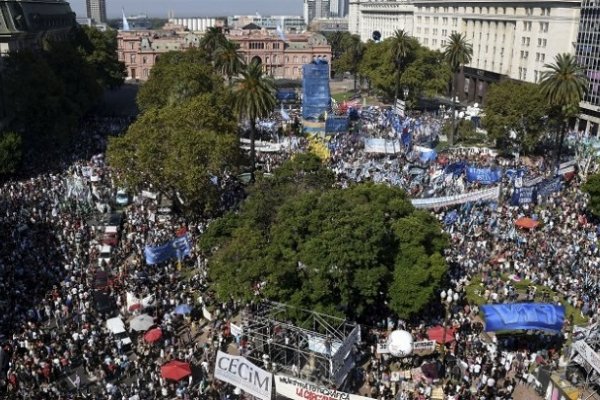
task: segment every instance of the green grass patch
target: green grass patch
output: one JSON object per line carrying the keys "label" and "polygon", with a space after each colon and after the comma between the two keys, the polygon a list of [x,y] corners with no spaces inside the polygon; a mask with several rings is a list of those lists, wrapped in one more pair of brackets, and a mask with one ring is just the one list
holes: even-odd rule
{"label": "green grass patch", "polygon": [[353,90],[351,91],[349,91],[332,94],[332,98],[337,102],[341,102],[347,100],[349,100],[355,93]]}
{"label": "green grass patch", "polygon": [[[553,291],[544,286],[538,285],[534,285],[536,288],[536,298],[540,297],[544,292],[549,293],[550,297],[558,296],[562,305],[565,307],[565,315],[567,319],[573,318],[573,325],[583,325],[587,323],[588,319],[582,316],[580,310],[566,302],[561,294],[555,291]],[[480,306],[487,303],[483,296],[485,288],[482,284],[481,275],[475,275],[472,279],[470,284],[465,289],[466,293],[466,297],[470,304],[474,304]],[[525,294],[528,286],[532,285],[531,281],[524,279],[518,282],[513,281],[511,282],[519,294]],[[502,280],[507,281],[511,278],[506,274],[502,274]]]}

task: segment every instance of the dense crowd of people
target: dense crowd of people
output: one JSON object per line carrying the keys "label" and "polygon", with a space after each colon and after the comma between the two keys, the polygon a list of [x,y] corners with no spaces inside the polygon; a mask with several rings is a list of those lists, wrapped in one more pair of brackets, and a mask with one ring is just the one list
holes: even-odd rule
{"label": "dense crowd of people", "polygon": [[[226,349],[231,337],[227,324],[241,307],[237,303],[218,304],[207,292],[207,261],[190,246],[190,255],[183,260],[171,259],[160,264],[160,268],[147,265],[144,250],[183,236],[191,243],[206,229],[213,215],[187,221],[166,211],[160,195],[132,194],[124,213],[115,201],[118,188],[114,187],[112,172],[102,156],[106,134],[119,132],[130,121],[98,118],[85,124],[75,156],[63,160],[61,171],[5,183],[0,188],[0,272],[2,276],[0,306],[0,393],[10,399],[60,399],[78,396],[106,399],[219,398],[235,394],[232,387],[212,379],[211,373],[217,349]],[[562,335],[543,334],[486,336],[478,307],[468,301],[465,290],[473,282],[481,285],[476,294],[486,303],[542,300],[567,303],[596,323],[599,305],[597,227],[586,214],[587,200],[575,175],[561,190],[514,207],[509,200],[515,189],[513,177],[504,176],[499,200],[473,202],[431,210],[442,223],[452,242],[445,255],[451,270],[448,285],[460,298],[447,311],[435,305],[415,321],[384,321],[366,334],[360,351],[367,363],[365,369],[357,369],[352,378],[366,395],[380,399],[424,399],[433,397],[440,386],[447,399],[510,399],[518,384],[535,385],[534,368],[540,365],[553,369],[562,364],[562,344],[574,321],[568,321]],[[352,132],[335,135],[329,142],[330,164],[341,186],[368,180],[403,187],[415,198],[435,198],[483,189],[483,184],[467,180],[464,173],[448,172],[448,165],[462,162],[481,167],[527,170],[526,179],[551,176],[551,167],[540,160],[501,159],[491,151],[469,148],[453,149],[431,161],[422,161],[409,146],[396,154],[371,154],[364,151],[365,138],[399,136],[383,111],[371,110]],[[401,359],[377,352],[377,346],[392,329],[408,329],[416,340],[427,339],[427,328],[438,325],[451,325],[451,333],[438,350],[444,355],[441,362],[438,353],[420,358]],[[427,145],[439,136],[443,120],[435,115],[423,115],[404,120],[415,145]],[[105,321],[115,316],[127,321],[146,314],[159,332],[154,340],[146,339],[144,331],[127,330],[125,335],[112,332]],[[307,141],[291,137],[282,152],[261,152],[257,158],[260,169],[270,172],[297,151],[307,151]],[[219,180],[222,210],[230,209],[242,199],[243,189],[233,176]],[[192,374],[178,381],[164,379],[160,367],[173,359],[189,363]],[[117,224],[118,238],[107,255],[103,254],[106,225]],[[541,223],[538,229],[518,229],[514,222],[525,215]],[[532,290],[519,294],[514,285],[523,280],[531,282]],[[535,284],[549,289],[543,293],[535,293]]]}

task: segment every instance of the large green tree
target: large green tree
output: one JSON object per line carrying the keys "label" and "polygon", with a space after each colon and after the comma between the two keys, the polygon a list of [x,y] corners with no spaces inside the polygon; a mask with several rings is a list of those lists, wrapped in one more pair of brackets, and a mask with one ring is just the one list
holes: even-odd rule
{"label": "large green tree", "polygon": [[549,110],[547,103],[537,84],[507,80],[490,86],[486,96],[485,115],[482,122],[491,137],[497,140],[501,147],[516,149],[528,154],[533,150],[541,134],[543,134],[546,127],[545,117],[547,117]]}
{"label": "large green tree", "polygon": [[169,52],[161,55],[153,69],[148,81],[141,86],[137,99],[138,105],[143,112],[151,108],[162,107],[172,104],[177,104],[203,93],[216,92],[222,89],[223,85],[222,79],[216,72],[210,61],[209,55],[203,50],[192,48],[185,51]]}
{"label": "large green tree", "polygon": [[370,88],[374,89],[379,94],[388,99],[393,99],[395,84],[394,80],[395,72],[395,63],[391,49],[392,42],[389,38],[381,42],[370,41],[366,43],[365,49],[360,63],[359,70],[360,75],[366,79]]}
{"label": "large green tree", "polygon": [[576,116],[579,110],[579,104],[582,100],[588,88],[588,80],[583,69],[578,63],[574,55],[566,53],[556,55],[554,64],[545,64],[546,71],[542,71],[540,85],[542,93],[546,98],[549,105],[553,108],[554,114],[560,124],[557,140],[556,161],[556,168],[560,163],[561,154],[565,135],[567,133],[569,118]]}
{"label": "large green tree", "polygon": [[210,27],[204,34],[201,40],[200,44],[200,48],[204,50],[208,55],[212,56],[215,51],[227,41],[227,40],[221,29],[217,27]]}
{"label": "large green tree", "polygon": [[400,78],[400,86],[409,89],[409,100],[415,102],[421,97],[432,97],[447,90],[447,84],[452,75],[449,66],[444,62],[444,58],[442,53],[423,46],[419,46],[415,48],[413,57],[407,65]]}
{"label": "large green tree", "polygon": [[354,81],[354,90],[357,90],[357,83],[359,75],[359,67],[365,50],[365,46],[361,41],[359,35],[345,35],[342,40],[343,42],[343,47],[344,51],[332,61],[332,69],[335,73],[343,76],[344,73],[348,72],[352,74]]}
{"label": "large green tree", "polygon": [[241,120],[248,120],[250,127],[250,158],[252,179],[254,179],[255,161],[255,147],[256,125],[257,119],[262,118],[266,118],[274,109],[276,105],[276,99],[275,95],[276,89],[274,82],[270,77],[265,74],[260,63],[256,62],[252,62],[241,72],[241,76],[235,81],[234,94],[234,109]]}
{"label": "large green tree", "polygon": [[344,189],[332,187],[331,175],[318,162],[314,156],[305,155],[290,161],[270,179],[258,179],[258,187],[251,192],[239,211],[227,215],[214,223],[200,241],[200,249],[210,255],[209,262],[212,287],[221,300],[232,298],[250,300],[260,297],[287,303],[294,306],[365,321],[378,312],[384,314],[390,310],[405,318],[416,314],[432,300],[446,269],[442,251],[447,241],[435,219],[427,212],[415,211],[402,190],[381,185],[363,184]]}
{"label": "large green tree", "polygon": [[22,152],[22,144],[21,135],[14,132],[5,132],[0,134],[0,176],[12,174],[16,172],[21,162]]}
{"label": "large green tree", "polygon": [[123,184],[132,189],[140,190],[151,186],[175,201],[183,200],[182,208],[186,211],[200,212],[213,210],[218,201],[218,187],[211,181],[224,175],[226,171],[235,172],[239,159],[239,142],[237,138],[235,117],[230,106],[231,98],[220,93],[199,95],[180,104],[176,104],[162,108],[153,108],[144,113],[128,130],[124,136],[110,138],[107,155],[112,166],[116,169]]}
{"label": "large green tree", "polygon": [[455,32],[450,35],[444,48],[444,56],[454,75],[452,81],[452,88],[451,92],[452,100],[452,108],[453,128],[448,142],[451,146],[454,142],[454,135],[456,131],[456,102],[458,95],[458,78],[460,73],[464,66],[470,63],[472,58],[473,52],[472,44],[467,41],[466,37],[463,33]]}
{"label": "large green tree", "polygon": [[111,89],[122,85],[126,75],[125,64],[118,60],[117,45],[117,30],[111,30],[101,31],[93,27],[81,26],[74,30],[75,43],[78,49],[83,55],[85,60],[93,69],[98,83],[101,87]]}
{"label": "large green tree", "polygon": [[588,206],[593,215],[600,218],[600,174],[594,174],[587,177],[587,181],[585,183],[582,187],[582,190],[586,192],[589,196],[590,200]]}

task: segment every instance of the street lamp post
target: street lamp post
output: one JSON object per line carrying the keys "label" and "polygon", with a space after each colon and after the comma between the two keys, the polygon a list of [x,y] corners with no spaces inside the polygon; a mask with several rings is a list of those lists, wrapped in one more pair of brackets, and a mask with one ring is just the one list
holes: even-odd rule
{"label": "street lamp post", "polygon": [[453,305],[457,303],[459,299],[459,295],[450,288],[447,292],[443,290],[440,294],[441,301],[444,306],[445,312],[443,326],[442,349],[442,363],[445,368],[446,352],[446,340],[449,321],[450,312]]}

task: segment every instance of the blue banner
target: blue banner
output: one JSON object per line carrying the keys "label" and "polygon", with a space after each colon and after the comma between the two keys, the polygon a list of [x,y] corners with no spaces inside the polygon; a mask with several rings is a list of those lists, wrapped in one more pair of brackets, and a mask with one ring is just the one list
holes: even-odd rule
{"label": "blue banner", "polygon": [[294,89],[278,89],[276,95],[277,100],[282,101],[292,101],[296,100],[296,93]]}
{"label": "blue banner", "polygon": [[160,246],[146,246],[144,250],[145,260],[146,258],[146,264],[153,265],[161,263],[169,260],[172,258],[176,258],[180,260],[186,256],[189,256],[191,250],[191,246],[187,234],[185,235],[174,239]]}
{"label": "blue banner", "polygon": [[469,182],[478,182],[484,184],[492,184],[498,182],[502,177],[502,172],[500,169],[484,168],[473,167],[469,166],[466,171],[466,177]]}
{"label": "blue banner", "polygon": [[553,304],[545,303],[515,303],[513,304],[494,304],[482,305],[480,308],[484,315],[486,331],[527,330],[542,330],[560,332],[563,326],[565,315],[565,311],[564,307]]}
{"label": "blue banner", "polygon": [[444,221],[445,225],[451,225],[455,223],[458,220],[459,216],[457,210],[453,210],[445,216]]}
{"label": "blue banner", "polygon": [[349,117],[328,117],[326,121],[326,133],[339,133],[348,132],[349,128]]}
{"label": "blue banner", "polygon": [[419,160],[424,163],[428,162],[433,161],[437,158],[437,153],[432,149],[428,149],[420,152],[419,156]]}
{"label": "blue banner", "polygon": [[531,187],[524,187],[515,189],[515,190],[511,198],[511,205],[515,206],[529,204],[534,202],[536,197],[535,190],[536,190],[535,185]]}
{"label": "blue banner", "polygon": [[404,128],[404,129],[401,135],[401,140],[404,146],[408,148],[410,148],[410,147],[412,143],[412,136],[408,129],[409,128]]}
{"label": "blue banner", "polygon": [[555,192],[562,190],[562,177],[558,176],[550,179],[544,179],[543,181],[536,185],[538,196],[546,197]]}
{"label": "blue banner", "polygon": [[456,176],[460,175],[464,172],[466,167],[466,163],[461,161],[462,162],[456,162],[448,165],[445,169],[445,173],[448,174],[453,174]]}

